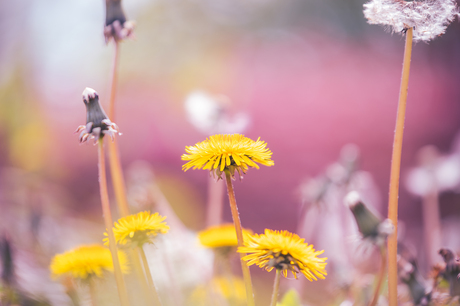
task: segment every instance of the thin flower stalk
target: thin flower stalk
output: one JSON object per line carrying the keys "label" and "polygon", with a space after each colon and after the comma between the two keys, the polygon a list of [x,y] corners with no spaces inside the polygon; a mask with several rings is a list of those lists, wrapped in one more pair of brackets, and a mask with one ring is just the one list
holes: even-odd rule
{"label": "thin flower stalk", "polygon": [[120,300],[122,306],[129,306],[129,302],[126,288],[122,273],[120,266],[114,233],[113,232],[112,225],[113,223],[111,215],[109,200],[107,188],[105,161],[103,141],[103,137],[98,140],[99,145],[98,156],[100,193],[102,206],[105,225],[107,229],[108,233],[109,245],[113,260],[114,270],[115,277]]}
{"label": "thin flower stalk", "polygon": [[373,297],[369,306],[373,306],[377,305],[378,300],[385,275],[386,269],[386,260],[387,262],[386,255],[386,251],[383,245],[380,249],[381,262],[380,269],[378,276],[377,282],[373,296]]}
{"label": "thin flower stalk", "polygon": [[147,281],[150,289],[151,295],[152,296],[154,301],[154,305],[156,305],[161,306],[162,304],[153,281],[153,280],[148,263],[145,253],[142,247],[136,247],[137,251],[141,258],[147,278]]}
{"label": "thin flower stalk", "polygon": [[398,225],[397,221],[398,217],[398,202],[401,160],[403,137],[408,88],[409,77],[412,48],[413,29],[409,28],[406,33],[406,37],[402,75],[399,99],[395,132],[391,165],[389,200],[388,217],[392,222],[394,226],[394,234],[388,237],[388,272],[389,302],[389,306],[397,306],[397,285],[398,281],[397,264],[397,235]]}
{"label": "thin flower stalk", "polygon": [[277,304],[278,297],[279,293],[279,287],[281,276],[281,271],[280,269],[276,269],[276,275],[275,277],[273,290],[272,297],[271,301],[270,306],[276,306]]}
{"label": "thin flower stalk", "polygon": [[90,296],[91,306],[97,306],[97,298],[96,300],[97,295],[96,292],[97,292],[94,280],[90,280],[89,285],[89,290]]}
{"label": "thin flower stalk", "polygon": [[[231,175],[230,171],[226,170],[225,171],[227,188],[230,205],[232,216],[234,223],[239,247],[244,246],[243,233],[235,196],[233,186],[231,179]],[[255,304],[253,293],[252,283],[249,268],[243,259],[246,254],[240,252],[240,259],[242,268],[243,278],[245,283],[247,300],[248,306],[254,306]]]}

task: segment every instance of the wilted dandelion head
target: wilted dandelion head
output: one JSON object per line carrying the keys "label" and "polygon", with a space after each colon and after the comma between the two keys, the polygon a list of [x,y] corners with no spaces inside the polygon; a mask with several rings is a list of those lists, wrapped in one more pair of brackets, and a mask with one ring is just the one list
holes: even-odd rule
{"label": "wilted dandelion head", "polygon": [[[223,225],[212,226],[198,233],[198,237],[201,244],[206,247],[213,248],[232,247],[236,247],[238,244],[236,232],[234,224],[221,224]],[[252,234],[252,231],[243,228],[243,235],[244,239],[248,239],[248,235]]]}
{"label": "wilted dandelion head", "polygon": [[394,227],[392,223],[389,219],[383,220],[375,214],[362,202],[361,197],[358,192],[354,191],[350,191],[345,198],[345,205],[349,207],[354,216],[359,230],[361,234],[363,239],[367,242],[381,246],[386,240],[386,238],[394,232]]}
{"label": "wilted dandelion head", "polygon": [[[91,245],[87,246],[82,246],[70,251],[60,254],[55,255],[51,262],[50,269],[53,277],[69,276],[81,280],[88,280],[93,277],[103,277],[105,272],[109,271],[113,273],[113,263],[111,254],[109,249],[99,245]],[[124,252],[118,250],[118,255],[122,272],[124,273],[128,272],[128,264],[127,257]]]}
{"label": "wilted dandelion head", "polygon": [[119,41],[133,36],[134,34],[135,23],[132,21],[127,21],[123,10],[121,4],[121,0],[106,0],[106,18],[104,30],[104,34],[106,43],[113,39],[116,41]]}
{"label": "wilted dandelion head", "polygon": [[96,91],[90,88],[85,88],[82,94],[84,103],[86,107],[87,115],[86,125],[82,125],[78,127],[75,133],[80,133],[79,137],[80,143],[83,143],[90,139],[94,138],[96,143],[100,139],[105,135],[109,135],[113,139],[116,134],[120,134],[118,131],[118,126],[114,123],[111,122],[99,103],[99,97]]}
{"label": "wilted dandelion head", "polygon": [[403,32],[409,28],[413,28],[413,36],[414,40],[428,41],[443,34],[448,26],[458,14],[457,4],[455,0],[427,0],[406,2],[402,0],[372,0],[364,5],[364,14],[370,24],[379,24],[390,27],[393,32]]}
{"label": "wilted dandelion head", "polygon": [[[148,211],[144,211],[137,214],[124,217],[115,222],[113,230],[116,242],[120,245],[133,246],[141,246],[146,243],[152,243],[154,237],[160,234],[164,234],[168,232],[170,228],[164,221],[167,218],[162,216],[158,213],[152,214]],[[105,236],[104,241],[107,246],[109,242],[107,235],[109,234],[104,233]]]}
{"label": "wilted dandelion head", "polygon": [[244,256],[243,260],[247,261],[248,266],[255,264],[269,271],[275,268],[282,271],[286,278],[288,270],[292,272],[296,279],[297,273],[301,273],[310,281],[319,279],[324,279],[327,274],[325,267],[327,258],[316,257],[325,251],[315,251],[312,245],[305,243],[304,240],[297,235],[286,231],[275,231],[266,229],[264,234],[258,235],[259,234],[251,235],[244,242],[244,246],[238,248],[238,253],[247,253],[248,255]]}
{"label": "wilted dandelion head", "polygon": [[221,173],[228,170],[233,178],[235,170],[238,171],[241,179],[243,173],[245,173],[249,167],[253,167],[259,169],[258,163],[267,166],[273,166],[274,162],[271,159],[272,152],[265,146],[267,145],[264,141],[260,141],[260,138],[254,141],[240,134],[224,135],[219,134],[211,136],[203,142],[198,143],[194,146],[187,146],[185,150],[189,154],[183,154],[181,158],[183,160],[188,161],[182,168],[185,172],[191,168],[196,169],[209,169],[214,174],[221,178]]}

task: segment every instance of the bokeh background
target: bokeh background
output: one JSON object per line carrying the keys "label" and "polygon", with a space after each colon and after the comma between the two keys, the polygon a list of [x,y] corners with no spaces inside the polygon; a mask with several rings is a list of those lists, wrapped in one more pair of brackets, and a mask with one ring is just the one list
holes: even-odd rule
{"label": "bokeh background", "polygon": [[[352,143],[359,151],[359,169],[370,175],[374,184],[370,204],[385,217],[392,144],[405,38],[375,25],[368,25],[362,13],[363,0],[334,1],[330,0],[153,0],[123,0],[128,19],[136,21],[135,39],[122,42],[121,49],[116,121],[123,135],[118,140],[128,183],[134,181],[139,168],[152,168],[156,182],[178,216],[189,229],[195,231],[205,227],[208,175],[206,171],[181,171],[181,157],[186,146],[204,140],[207,135],[195,128],[188,119],[184,104],[190,94],[198,90],[210,95],[226,95],[228,115],[245,113],[250,121],[244,133],[248,138],[265,140],[273,153],[274,166],[249,171],[242,181],[234,182],[243,226],[260,233],[266,228],[297,231],[304,202],[302,187],[307,180],[327,173],[328,166],[339,160],[342,147]],[[104,106],[108,100],[113,45],[106,45],[102,33],[105,13],[103,1],[16,0],[0,2],[0,232],[11,237],[17,253],[25,264],[35,265],[47,280],[46,260],[31,259],[30,246],[37,236],[42,247],[62,251],[78,242],[87,243],[75,229],[62,230],[63,222],[69,227],[102,228],[101,210],[98,191],[96,146],[78,144],[78,136],[73,134],[77,126],[85,123],[85,110],[80,94],[86,86],[98,90]],[[457,154],[456,137],[460,129],[460,25],[456,19],[447,29],[446,34],[429,43],[415,43],[413,51],[402,162],[402,177],[407,177],[409,170],[420,165],[417,152],[426,145],[434,145],[442,156]],[[403,179],[401,184],[399,217],[402,221],[405,242],[414,246],[416,257],[424,263],[421,197],[408,191]],[[440,210],[443,223],[457,229],[460,213],[458,185],[453,183],[440,194]],[[442,243],[453,248],[460,248],[458,237],[444,234]],[[260,288],[272,282],[272,275],[254,271],[260,279]],[[46,236],[60,232],[62,241],[44,243]],[[338,230],[325,219],[321,221],[321,231]],[[39,282],[28,277],[27,290],[34,291]],[[224,220],[232,221],[227,203],[224,207]],[[325,249],[328,257],[340,256],[332,250]]]}

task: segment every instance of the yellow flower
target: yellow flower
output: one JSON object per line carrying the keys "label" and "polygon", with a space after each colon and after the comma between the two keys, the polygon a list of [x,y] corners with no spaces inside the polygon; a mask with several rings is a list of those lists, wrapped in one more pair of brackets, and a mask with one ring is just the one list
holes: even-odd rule
{"label": "yellow flower", "polygon": [[243,305],[247,305],[245,284],[242,279],[235,277],[216,277],[207,285],[198,286],[192,293],[190,299],[191,304],[196,306],[207,305],[232,305],[236,306]]}
{"label": "yellow flower", "polygon": [[316,257],[325,251],[315,251],[312,245],[309,245],[297,235],[286,231],[275,231],[266,229],[264,234],[258,235],[250,235],[248,240],[245,240],[244,247],[239,247],[237,252],[249,254],[244,256],[243,260],[247,261],[248,266],[255,264],[269,271],[275,268],[282,271],[284,276],[287,277],[287,271],[290,270],[297,279],[297,273],[301,273],[310,281],[319,279],[324,279],[327,274],[325,267],[327,258]]}
{"label": "yellow flower", "polygon": [[[70,251],[60,254],[55,255],[50,264],[50,270],[53,277],[70,276],[76,279],[86,280],[93,276],[102,277],[105,271],[113,272],[113,263],[110,250],[100,245],[91,245],[87,246],[82,246]],[[128,270],[127,258],[124,252],[118,250],[118,255],[122,272],[127,274]]]}
{"label": "yellow flower", "polygon": [[[162,216],[158,213],[152,214],[148,211],[144,211],[137,214],[124,217],[115,222],[113,230],[116,242],[120,245],[126,245],[141,246],[146,243],[152,243],[153,238],[158,234],[166,234],[169,230],[169,226],[163,221],[167,218]],[[104,240],[105,244],[108,245],[108,236]],[[104,232],[105,237],[109,235]]]}
{"label": "yellow flower", "polygon": [[264,141],[260,141],[260,138],[254,141],[240,134],[224,135],[219,134],[211,136],[203,142],[198,143],[194,146],[186,146],[186,152],[189,154],[183,154],[181,159],[188,162],[181,168],[186,171],[193,167],[193,169],[208,169],[220,178],[223,171],[228,170],[233,177],[234,171],[237,170],[240,176],[250,167],[260,168],[257,163],[268,166],[273,166],[274,162],[271,159],[272,152],[265,146],[267,145]]}
{"label": "yellow flower", "polygon": [[[211,248],[230,247],[236,247],[238,244],[236,232],[234,224],[223,224],[221,225],[213,226],[206,229],[198,233],[198,237],[200,242],[203,246]],[[252,234],[252,231],[243,229],[243,235],[244,239],[247,239],[248,235]]]}

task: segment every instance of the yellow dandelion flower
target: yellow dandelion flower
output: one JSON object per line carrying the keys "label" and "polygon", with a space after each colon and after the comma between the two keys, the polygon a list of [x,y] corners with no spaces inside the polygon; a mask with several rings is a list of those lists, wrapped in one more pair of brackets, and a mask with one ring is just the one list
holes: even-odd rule
{"label": "yellow dandelion flower", "polygon": [[[152,214],[148,211],[144,211],[134,215],[130,215],[119,219],[114,225],[113,231],[117,244],[124,245],[141,246],[146,243],[152,243],[153,238],[159,234],[164,234],[168,232],[170,228],[164,221],[167,218],[162,216],[158,213]],[[104,233],[105,236],[104,241],[107,246],[108,244],[108,234]]]}
{"label": "yellow dandelion flower", "polygon": [[[223,225],[212,226],[198,233],[198,237],[200,242],[203,246],[211,248],[232,247],[236,247],[238,244],[236,232],[234,224],[221,224]],[[252,234],[252,231],[243,228],[243,235],[244,239],[247,239],[248,235]]]}
{"label": "yellow dandelion flower", "polygon": [[246,261],[248,266],[255,264],[269,271],[275,268],[282,271],[284,276],[287,277],[287,271],[290,270],[296,279],[297,273],[301,273],[310,281],[319,279],[324,279],[327,274],[325,267],[327,258],[316,257],[325,251],[315,251],[312,245],[305,243],[304,240],[297,235],[286,231],[275,231],[266,229],[264,234],[258,235],[259,234],[251,235],[245,241],[244,246],[238,248],[238,252],[249,254],[242,258]]}
{"label": "yellow dandelion flower", "polygon": [[235,277],[217,277],[212,279],[210,283],[206,285],[199,285],[192,293],[190,299],[191,304],[199,306],[203,305],[213,305],[228,304],[237,306],[242,305],[247,305],[245,285],[244,281],[242,279]]}
{"label": "yellow dandelion flower", "polygon": [[[113,272],[113,263],[110,250],[100,245],[89,245],[87,246],[82,246],[70,251],[60,254],[55,255],[50,264],[50,270],[54,278],[62,276],[70,276],[76,279],[85,280],[95,276],[98,277],[103,277],[105,271]],[[125,273],[129,272],[127,257],[125,253],[121,251],[118,251],[118,255],[122,272]]]}
{"label": "yellow dandelion flower", "polygon": [[222,173],[227,169],[233,176],[236,169],[240,176],[247,171],[248,167],[253,167],[259,169],[258,163],[267,166],[273,166],[275,163],[271,159],[272,152],[265,146],[268,144],[258,138],[256,142],[240,134],[224,135],[219,134],[211,136],[203,142],[198,143],[194,146],[186,146],[186,152],[189,154],[182,154],[181,160],[188,161],[182,168],[185,172],[191,168],[196,169],[208,169],[220,178]]}

